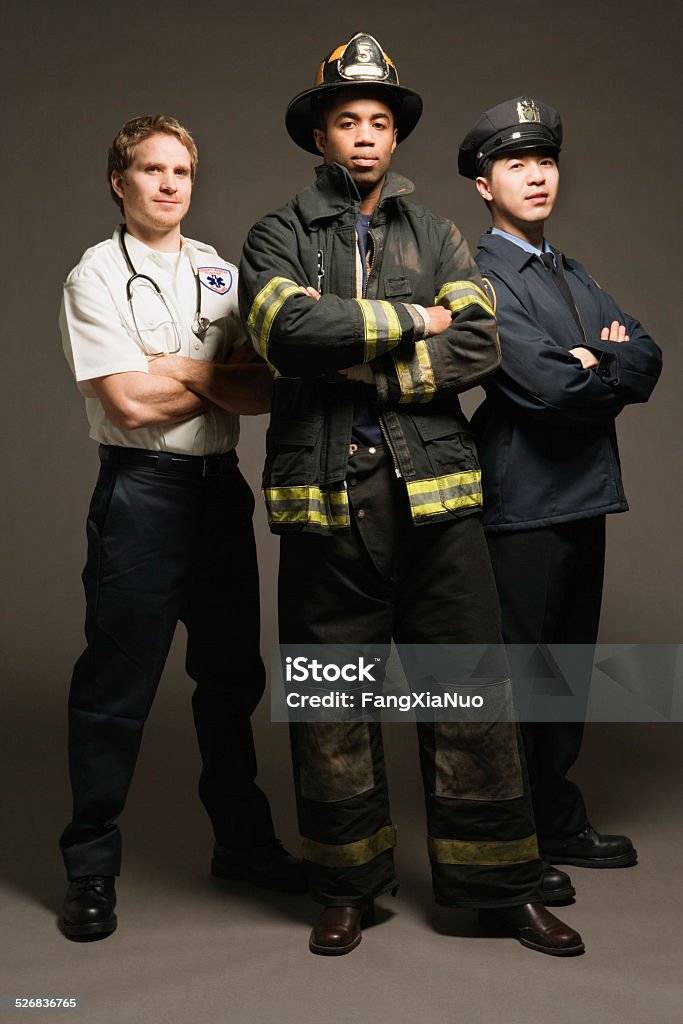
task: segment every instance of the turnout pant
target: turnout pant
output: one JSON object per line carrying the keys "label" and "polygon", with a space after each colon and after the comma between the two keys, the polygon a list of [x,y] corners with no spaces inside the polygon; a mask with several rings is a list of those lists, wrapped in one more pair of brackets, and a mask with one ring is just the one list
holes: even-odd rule
{"label": "turnout pant", "polygon": [[[581,650],[580,656],[585,659],[586,690],[589,684],[592,665],[589,648],[597,641],[603,583],[605,548],[605,516],[599,516],[532,530],[492,533],[487,538],[502,609],[503,636],[507,644],[566,644],[589,645]],[[538,833],[541,839],[575,835],[587,827],[588,822],[585,804],[578,786],[565,776],[578,757],[585,724],[581,722],[529,722],[522,725]]]}
{"label": "turnout pant", "polygon": [[86,598],[86,648],[74,668],[69,699],[69,762],[74,815],[59,841],[69,877],[119,874],[121,861],[121,836],[116,820],[124,807],[144,728],[178,620],[187,628],[186,670],[196,684],[192,705],[202,764],[198,790],[219,843],[238,850],[273,837],[273,828],[267,798],[255,783],[256,765],[250,717],[264,689],[264,669],[260,658],[258,574],[252,526],[253,496],[237,467],[235,453],[201,459],[102,446],[100,453],[102,464],[89,511],[87,561],[83,575]]}
{"label": "turnout pant", "polygon": [[[348,485],[352,509],[351,528],[328,537],[297,533],[282,536],[279,584],[280,638],[282,643],[381,643],[428,644],[501,643],[499,608],[480,517],[475,514],[419,528],[412,526],[405,492],[382,449],[357,450],[349,462]],[[523,752],[516,723],[424,723],[417,726],[427,814],[428,842],[435,896],[441,904],[465,906],[514,906],[538,898],[540,866]],[[292,724],[291,731],[296,795],[303,852],[314,899],[326,905],[360,905],[396,885],[393,862],[394,832],[391,822],[380,726],[376,723],[328,722]]]}

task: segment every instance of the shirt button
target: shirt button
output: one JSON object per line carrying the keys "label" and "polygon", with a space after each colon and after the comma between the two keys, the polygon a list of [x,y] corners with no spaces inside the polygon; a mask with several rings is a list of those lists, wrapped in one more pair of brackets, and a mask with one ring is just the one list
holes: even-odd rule
{"label": "shirt button", "polygon": [[349,482],[351,486],[355,486],[357,483],[357,478],[355,477],[351,477],[353,478],[350,478]]}
{"label": "shirt button", "polygon": [[196,343],[194,347],[197,352],[200,348],[200,345]]}
{"label": "shirt button", "polygon": [[366,512],[364,509],[360,509],[357,513],[357,518],[361,519],[365,518],[366,514]]}
{"label": "shirt button", "polygon": [[376,452],[376,448],[374,447],[369,447],[368,452],[371,454],[375,454]]}

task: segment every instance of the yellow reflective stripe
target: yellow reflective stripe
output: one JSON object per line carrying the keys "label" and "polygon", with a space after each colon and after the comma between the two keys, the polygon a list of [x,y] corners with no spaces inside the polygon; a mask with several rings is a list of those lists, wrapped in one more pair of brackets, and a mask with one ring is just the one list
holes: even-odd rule
{"label": "yellow reflective stripe", "polygon": [[402,330],[397,310],[391,303],[382,302],[382,307],[386,315],[388,327],[388,342],[400,342],[402,335]]}
{"label": "yellow reflective stripe", "polygon": [[399,343],[402,337],[402,330],[397,310],[391,303],[380,300],[356,299],[361,309],[364,320],[364,336],[365,348],[364,361],[369,361],[377,356],[394,347]]}
{"label": "yellow reflective stripe", "polygon": [[324,501],[341,506],[347,504],[347,495],[345,490],[324,491],[315,486],[307,485],[299,485],[277,488],[268,488],[263,491],[273,501],[306,500]]}
{"label": "yellow reflective stripe", "polygon": [[451,511],[460,508],[481,506],[483,503],[483,495],[480,490],[471,494],[448,498],[441,501],[425,504],[417,506],[413,505],[411,510],[414,519],[416,519],[442,513],[446,510]]}
{"label": "yellow reflective stripe", "polygon": [[459,487],[466,484],[477,483],[481,480],[481,470],[471,471],[434,478],[421,480],[407,483],[407,488],[410,495],[418,495],[437,490],[444,490]]}
{"label": "yellow reflective stripe", "polygon": [[442,299],[446,299],[452,312],[455,312],[472,304],[476,304],[483,308],[490,316],[494,316],[494,311],[484,291],[476,283],[469,281],[460,281],[458,282],[449,282],[443,285],[436,298],[435,304],[440,304]]}
{"label": "yellow reflective stripe", "polygon": [[270,280],[255,297],[247,322],[251,335],[260,354],[265,358],[267,354],[267,348],[272,322],[286,300],[302,290],[296,283],[288,279],[280,277],[275,277]]}
{"label": "yellow reflective stripe", "polygon": [[302,837],[301,842],[303,858],[320,866],[340,868],[351,867],[366,864],[383,852],[394,847],[396,843],[396,829],[392,826],[386,826],[370,837],[346,844],[327,844],[318,842]]}
{"label": "yellow reflective stripe", "polygon": [[420,518],[441,513],[447,510],[483,505],[481,486],[481,470],[476,470],[457,474],[452,474],[441,477],[409,482],[406,483],[413,518]]}
{"label": "yellow reflective stripe", "polygon": [[267,508],[269,522],[275,524],[311,523],[330,528],[346,527],[350,525],[350,516],[346,489],[325,491],[316,486],[301,485],[276,488],[264,488],[263,493]]}
{"label": "yellow reflective stripe", "polygon": [[415,343],[415,352],[420,368],[420,377],[424,392],[430,396],[436,392],[436,387],[433,369],[426,342],[425,340],[421,340]]}
{"label": "yellow reflective stripe", "polygon": [[410,362],[398,359],[394,354],[394,359],[401,393],[399,401],[403,403],[429,402],[437,390],[431,361],[425,340],[415,342],[413,358]]}
{"label": "yellow reflective stripe", "polygon": [[374,310],[370,302],[363,300],[358,300],[363,315],[365,326],[364,330],[365,348],[365,362],[369,361],[377,355],[377,323]]}
{"label": "yellow reflective stripe", "polygon": [[394,360],[401,394],[400,401],[403,402],[410,400],[404,396],[409,396],[414,393],[413,380],[409,365],[406,361],[398,359],[394,355]]}
{"label": "yellow reflective stripe", "polygon": [[521,839],[504,841],[472,841],[428,838],[428,846],[430,861],[441,864],[492,866],[496,865],[520,863],[537,859],[539,855],[536,834]]}

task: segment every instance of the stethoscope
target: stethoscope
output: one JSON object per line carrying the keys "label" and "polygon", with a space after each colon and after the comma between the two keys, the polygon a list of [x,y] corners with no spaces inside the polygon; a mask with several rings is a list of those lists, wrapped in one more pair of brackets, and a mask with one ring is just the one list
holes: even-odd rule
{"label": "stethoscope", "polygon": [[[127,266],[131,273],[126,284],[126,295],[134,325],[143,348],[145,347],[140,330],[136,320],[133,302],[133,286],[136,281],[145,281],[153,287],[175,327],[175,319],[163,294],[160,287],[154,279],[148,275],[138,273],[133,264],[125,242],[126,223],[120,225],[120,243]],[[195,314],[191,327],[193,334],[203,342],[211,323],[209,319],[201,316],[201,285],[198,271],[193,267],[196,286],[196,307]],[[180,348],[180,340],[176,330],[178,345],[178,351]]]}

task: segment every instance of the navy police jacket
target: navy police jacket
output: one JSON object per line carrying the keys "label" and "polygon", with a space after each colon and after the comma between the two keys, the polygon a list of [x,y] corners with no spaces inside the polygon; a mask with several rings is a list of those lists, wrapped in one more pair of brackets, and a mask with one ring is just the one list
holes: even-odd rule
{"label": "navy police jacket", "polygon": [[[614,419],[628,403],[646,402],[661,371],[661,351],[640,324],[620,309],[578,263],[553,250],[562,266],[578,312],[579,324],[540,258],[502,237],[486,233],[479,240],[476,261],[495,306],[502,356],[500,371],[485,382],[486,400],[476,411],[472,424],[477,439],[483,474],[484,522],[488,532],[524,530],[628,509],[622,482]],[[626,325],[630,341],[621,343],[600,341],[600,330],[615,320]],[[577,345],[591,349],[600,361],[589,371],[568,351]]]}

